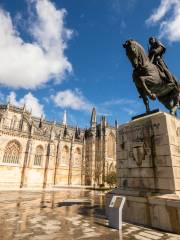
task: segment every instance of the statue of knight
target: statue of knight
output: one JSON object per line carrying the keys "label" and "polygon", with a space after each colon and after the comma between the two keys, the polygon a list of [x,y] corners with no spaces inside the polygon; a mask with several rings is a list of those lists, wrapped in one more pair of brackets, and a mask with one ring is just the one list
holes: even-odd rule
{"label": "statue of knight", "polygon": [[157,39],[155,37],[151,37],[149,38],[149,42],[150,48],[148,50],[148,54],[150,61],[154,64],[159,68],[162,73],[163,71],[166,77],[166,84],[174,85],[178,90],[178,84],[177,80],[173,77],[168,68],[166,64],[163,59],[163,55],[165,54],[166,50],[165,46]]}

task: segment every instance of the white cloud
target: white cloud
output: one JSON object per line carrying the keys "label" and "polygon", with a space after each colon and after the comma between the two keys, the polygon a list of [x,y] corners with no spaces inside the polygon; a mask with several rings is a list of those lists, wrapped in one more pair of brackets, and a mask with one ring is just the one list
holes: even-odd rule
{"label": "white cloud", "polygon": [[88,111],[92,110],[92,104],[88,102],[88,101],[78,89],[75,89],[75,91],[69,90],[70,89],[63,91],[61,91],[57,92],[55,96],[53,95],[51,95],[51,99],[53,100],[56,105],[57,106],[63,108],[69,108],[75,110],[83,110]]}
{"label": "white cloud", "polygon": [[137,101],[131,99],[127,99],[121,98],[123,99],[114,99],[107,101],[105,101],[102,105],[106,106],[119,105],[126,105],[133,104],[137,104]]}
{"label": "white cloud", "polygon": [[31,19],[30,25],[28,30],[33,38],[33,42],[24,41],[17,30],[13,25],[10,14],[1,9],[0,10],[0,80],[0,84],[16,88],[35,88],[44,84],[49,80],[53,78],[57,81],[61,82],[67,72],[71,72],[72,68],[71,64],[63,53],[67,46],[67,41],[73,33],[64,26],[64,18],[66,13],[65,9],[57,10],[54,4],[48,0],[34,0],[28,2],[35,7],[35,10],[33,20]]}
{"label": "white cloud", "polygon": [[[146,22],[148,23],[146,24],[155,24],[159,22],[160,22],[160,37],[166,37],[169,41],[173,42],[176,41],[180,41],[180,1],[178,0],[161,0],[160,6],[156,9],[154,10],[152,14]],[[168,12],[169,14],[172,9],[172,13],[170,17],[169,18]]]}
{"label": "white cloud", "polygon": [[132,116],[138,113],[137,112],[136,110],[132,108],[128,108],[124,107],[123,110],[124,111],[130,116]]}
{"label": "white cloud", "polygon": [[[130,116],[137,114],[144,106],[143,107],[142,101],[133,99],[124,98],[120,98],[118,99],[114,99],[108,100],[100,104],[99,105],[99,109],[103,112],[107,112],[108,114],[106,115],[113,115],[110,113],[114,108],[114,110],[119,112],[119,110],[120,108],[122,112],[124,112]],[[115,110],[116,109],[118,110]]]}
{"label": "white cloud", "polygon": [[43,116],[41,115],[45,116],[44,111],[44,107],[35,96],[33,96],[31,92],[30,92],[20,99],[18,101],[16,98],[16,93],[12,91],[7,97],[7,100],[10,101],[11,104],[22,107],[25,103],[26,108],[28,111],[32,111],[32,115],[38,117]]}
{"label": "white cloud", "polygon": [[161,20],[166,14],[174,3],[174,1],[170,0],[171,1],[167,0],[162,0],[160,6],[156,9],[153,11],[153,13],[147,21],[147,22],[152,23],[154,23]]}

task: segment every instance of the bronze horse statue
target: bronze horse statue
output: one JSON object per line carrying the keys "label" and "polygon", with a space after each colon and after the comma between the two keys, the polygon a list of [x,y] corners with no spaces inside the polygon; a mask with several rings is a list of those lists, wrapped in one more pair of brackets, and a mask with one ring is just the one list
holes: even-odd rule
{"label": "bronze horse statue", "polygon": [[149,103],[149,98],[152,100],[158,99],[168,110],[169,108],[171,115],[176,115],[177,109],[180,108],[180,89],[179,84],[172,74],[173,79],[173,83],[167,83],[167,77],[163,71],[150,61],[150,60],[142,46],[134,40],[127,40],[123,45],[126,51],[126,55],[127,55],[133,67],[133,80],[140,95],[140,99],[141,97],[146,107],[146,112],[150,112]]}

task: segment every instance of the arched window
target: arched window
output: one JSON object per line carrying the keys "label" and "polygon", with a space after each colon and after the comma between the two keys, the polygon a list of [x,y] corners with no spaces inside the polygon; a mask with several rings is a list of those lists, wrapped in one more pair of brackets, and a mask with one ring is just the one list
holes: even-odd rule
{"label": "arched window", "polygon": [[81,163],[81,159],[82,161],[81,156],[81,152],[80,148],[77,147],[75,150],[74,155],[74,162],[73,160],[74,165],[80,165]]}
{"label": "arched window", "polygon": [[18,164],[19,162],[21,151],[21,146],[19,142],[15,140],[11,141],[7,144],[7,145],[5,149],[4,155],[3,158],[3,163]]}
{"label": "arched window", "polygon": [[64,146],[62,150],[61,161],[62,164],[68,164],[69,160],[69,150],[68,146]]}
{"label": "arched window", "polygon": [[40,145],[36,147],[36,150],[34,160],[34,165],[37,166],[41,166],[42,165],[43,153],[43,147]]}
{"label": "arched window", "polygon": [[108,137],[107,144],[107,155],[109,158],[113,158],[115,155],[115,137],[113,133],[110,133]]}

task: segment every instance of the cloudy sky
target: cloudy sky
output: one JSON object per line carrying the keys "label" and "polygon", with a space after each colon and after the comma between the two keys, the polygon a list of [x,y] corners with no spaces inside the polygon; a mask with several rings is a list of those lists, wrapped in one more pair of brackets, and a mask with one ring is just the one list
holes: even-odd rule
{"label": "cloudy sky", "polygon": [[[67,110],[69,124],[74,125],[78,124],[82,127],[88,127],[91,109],[94,105],[97,109],[98,116],[106,115],[109,123],[113,124],[116,119],[121,123],[126,122],[134,115],[144,112],[144,106],[139,98],[131,77],[132,70],[121,44],[127,39],[132,38],[137,40],[147,49],[148,36],[158,36],[167,47],[165,59],[170,69],[180,80],[180,0],[174,0],[93,0],[89,1],[83,0],[0,0],[0,102],[4,103],[8,101],[20,107],[25,103],[28,110],[32,109],[32,114],[36,116],[44,115],[49,120],[54,120],[61,122],[64,110]],[[165,110],[159,102],[151,102],[151,108],[158,108]]]}

